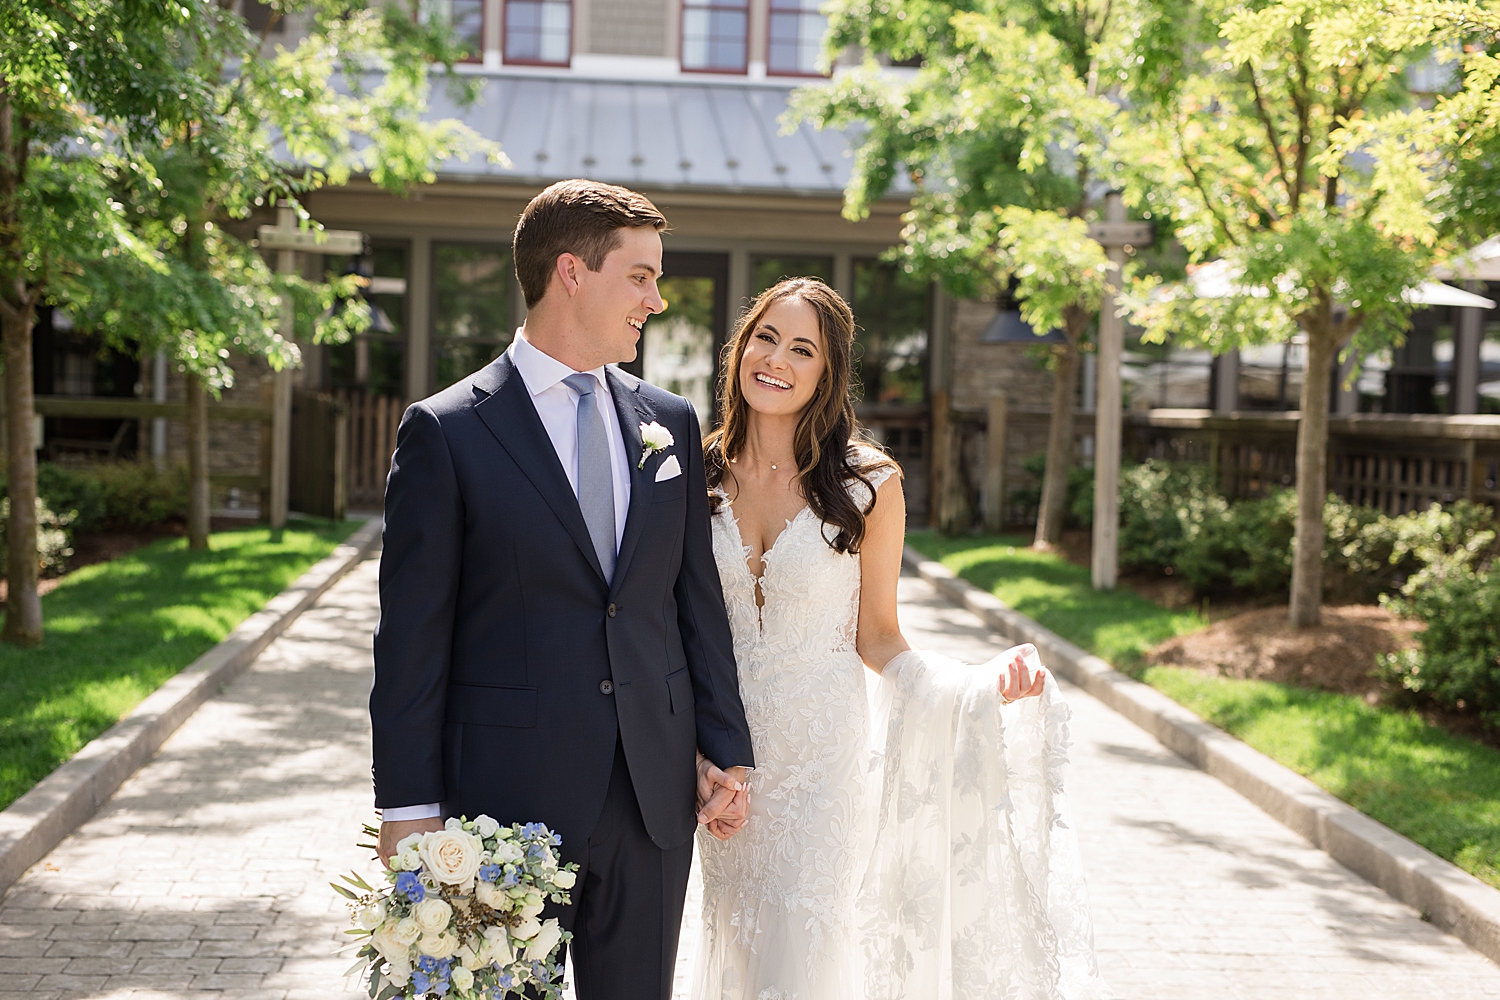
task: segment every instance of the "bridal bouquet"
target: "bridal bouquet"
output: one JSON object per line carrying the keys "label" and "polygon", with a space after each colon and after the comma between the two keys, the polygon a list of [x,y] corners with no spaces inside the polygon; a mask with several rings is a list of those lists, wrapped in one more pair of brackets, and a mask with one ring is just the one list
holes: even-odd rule
{"label": "bridal bouquet", "polygon": [[[559,865],[555,851],[561,839],[538,822],[504,827],[486,814],[473,819],[447,819],[445,830],[410,836],[401,841],[384,874],[389,885],[376,890],[356,874],[341,876],[348,886],[332,884],[351,903],[358,960],[348,974],[359,973],[374,1000],[433,997],[455,1000],[499,1000],[530,987],[547,1000],[559,1000],[561,965],[553,959],[570,936],[555,919],[539,920],[546,900],[567,904],[578,865]],[[366,834],[379,834],[367,825]]]}

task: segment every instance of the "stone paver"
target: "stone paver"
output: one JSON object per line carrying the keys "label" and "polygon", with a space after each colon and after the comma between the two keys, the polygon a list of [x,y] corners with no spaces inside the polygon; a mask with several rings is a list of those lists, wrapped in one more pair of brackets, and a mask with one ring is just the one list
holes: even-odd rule
{"label": "stone paver", "polygon": [[[376,562],[369,559],[330,592],[220,697],[206,704],[96,816],[21,880],[0,904],[0,999],[273,1000],[354,994],[355,985],[340,978],[352,959],[333,954],[347,911],[326,883],[351,867],[369,872],[368,853],[353,846],[359,823],[370,818],[367,715]],[[1121,997],[1500,997],[1500,969],[1328,859],[1232,792],[1163,749],[1153,739],[1078,690],[1070,688],[1076,746],[1069,786],[1090,877],[1101,964]],[[973,660],[991,656],[1000,646],[973,616],[948,604],[918,579],[902,582],[903,624],[914,643]],[[698,946],[698,901],[691,899],[679,965],[680,998]]]}

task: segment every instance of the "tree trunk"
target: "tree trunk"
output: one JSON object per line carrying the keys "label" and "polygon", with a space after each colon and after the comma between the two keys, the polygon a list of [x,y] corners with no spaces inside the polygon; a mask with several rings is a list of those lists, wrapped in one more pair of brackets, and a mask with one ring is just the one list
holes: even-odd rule
{"label": "tree trunk", "polygon": [[0,308],[5,374],[7,451],[6,460],[9,512],[6,530],[7,552],[7,590],[5,623],[0,639],[21,646],[32,646],[42,641],[42,615],[38,591],[37,472],[34,444],[34,403],[32,357],[32,329],[34,318],[34,301],[23,298],[20,304],[10,299]]}
{"label": "tree trunk", "polygon": [[1080,355],[1074,343],[1069,343],[1060,352],[1054,376],[1054,389],[1043,485],[1033,548],[1050,549],[1060,541],[1066,509],[1067,475],[1071,464],[1074,432],[1074,403]]}
{"label": "tree trunk", "polygon": [[190,549],[205,550],[209,547],[210,512],[209,503],[207,394],[200,378],[189,372],[186,376],[187,437],[189,488],[188,536]]}
{"label": "tree trunk", "polygon": [[1331,372],[1338,346],[1338,337],[1332,322],[1324,322],[1320,329],[1308,329],[1307,359],[1302,390],[1296,461],[1297,493],[1297,511],[1290,598],[1290,623],[1295,627],[1318,625],[1320,620],[1324,535],[1323,513],[1327,494],[1327,450]]}

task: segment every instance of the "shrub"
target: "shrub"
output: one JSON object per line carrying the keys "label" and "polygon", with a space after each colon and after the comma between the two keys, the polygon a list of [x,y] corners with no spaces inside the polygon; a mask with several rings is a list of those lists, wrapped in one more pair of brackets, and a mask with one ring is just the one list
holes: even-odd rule
{"label": "shrub", "polygon": [[1120,493],[1121,522],[1119,539],[1120,565],[1169,569],[1197,578],[1214,575],[1212,550],[1218,543],[1218,529],[1229,514],[1229,504],[1219,491],[1212,469],[1199,465],[1180,465],[1152,460],[1122,470]]}
{"label": "shrub", "polygon": [[[60,514],[54,512],[40,495],[36,500],[38,527],[37,547],[39,573],[48,576],[60,575],[66,568],[66,561],[72,554],[70,526],[76,515],[71,511]],[[0,498],[0,573],[8,572],[8,554],[7,533],[10,511],[10,497]]]}
{"label": "shrub", "polygon": [[[182,465],[162,473],[149,465],[125,461],[81,467],[67,467],[42,462],[37,469],[38,496],[54,511],[73,514],[69,530],[91,532],[115,529],[137,529],[176,519],[185,519],[188,505],[188,485],[186,469]],[[0,476],[0,495],[7,493],[4,479]]]}
{"label": "shrub", "polygon": [[[1425,547],[1423,553],[1432,560],[1403,586],[1400,597],[1384,598],[1382,602],[1400,614],[1422,621],[1426,628],[1417,635],[1418,648],[1380,658],[1380,671],[1385,678],[1450,708],[1474,709],[1486,724],[1500,729],[1500,569],[1495,560],[1495,530],[1475,531],[1468,541],[1447,551]],[[1438,546],[1443,542],[1442,530],[1434,534]]]}
{"label": "shrub", "polygon": [[153,465],[130,462],[117,462],[94,466],[90,471],[97,479],[101,488],[100,500],[104,525],[113,528],[139,528],[187,517],[189,486],[186,468],[181,465],[161,473]]}
{"label": "shrub", "polygon": [[[1066,527],[1087,528],[1092,526],[1094,472],[1092,467],[1072,466],[1068,471],[1065,499],[1065,523]],[[1019,508],[1027,518],[1034,519],[1038,516],[1047,457],[1042,452],[1023,461],[1023,469],[1035,479],[1035,485],[1012,491],[1009,498],[1012,508]]]}

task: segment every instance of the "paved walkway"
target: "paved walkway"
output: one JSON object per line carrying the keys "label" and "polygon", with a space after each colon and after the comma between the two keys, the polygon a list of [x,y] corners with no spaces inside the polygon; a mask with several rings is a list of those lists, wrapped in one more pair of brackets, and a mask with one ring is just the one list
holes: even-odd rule
{"label": "paved walkway", "polygon": [[[353,834],[370,813],[365,697],[368,690],[370,634],[374,621],[375,560],[353,571],[220,697],[202,707],[100,813],[23,878],[0,903],[0,998],[119,1000],[289,1000],[355,992],[340,976],[352,960],[331,954],[347,913],[326,883],[341,871],[369,865]],[[1132,724],[1071,688],[1076,746],[1070,789],[1090,878],[1101,964],[1121,997],[1500,997],[1500,969],[1304,843],[1231,791],[1166,751]],[[999,646],[971,615],[944,602],[918,579],[903,582],[903,623],[912,642],[971,659],[992,656]],[[696,948],[696,926],[685,927],[681,983]]]}

